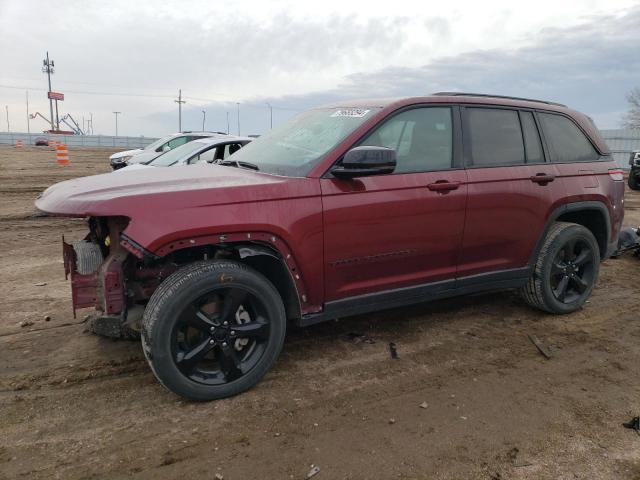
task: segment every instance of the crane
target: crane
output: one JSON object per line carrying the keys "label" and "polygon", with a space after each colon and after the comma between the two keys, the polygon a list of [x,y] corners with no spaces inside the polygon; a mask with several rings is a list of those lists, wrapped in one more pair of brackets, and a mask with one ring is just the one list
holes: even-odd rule
{"label": "crane", "polygon": [[[74,134],[79,135],[84,135],[84,133],[75,120],[71,115],[72,114],[66,113],[61,119],[62,123],[63,122],[73,130]],[[72,121],[71,122],[70,124],[68,120]]]}
{"label": "crane", "polygon": [[[71,131],[55,130],[46,130],[45,133],[62,134],[69,134],[84,135],[84,133],[75,120],[70,114],[65,114],[60,120],[66,124],[67,126],[71,128]],[[49,124],[51,123],[50,120],[43,115],[39,111],[29,115],[30,119],[34,119],[39,116]],[[70,119],[71,123],[68,121]]]}
{"label": "crane", "polygon": [[39,116],[49,124],[51,124],[51,121],[39,112],[36,112],[32,114],[28,114],[30,119],[34,119],[38,116]]}

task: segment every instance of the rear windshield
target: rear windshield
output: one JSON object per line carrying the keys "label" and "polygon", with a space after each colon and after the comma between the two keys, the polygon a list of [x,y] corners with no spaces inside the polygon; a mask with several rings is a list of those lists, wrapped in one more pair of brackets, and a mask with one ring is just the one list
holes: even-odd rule
{"label": "rear windshield", "polygon": [[351,133],[377,112],[380,108],[370,108],[338,108],[316,109],[302,113],[287,122],[255,140],[234,154],[232,160],[249,163],[257,167],[259,171],[284,176],[306,176],[320,160]]}

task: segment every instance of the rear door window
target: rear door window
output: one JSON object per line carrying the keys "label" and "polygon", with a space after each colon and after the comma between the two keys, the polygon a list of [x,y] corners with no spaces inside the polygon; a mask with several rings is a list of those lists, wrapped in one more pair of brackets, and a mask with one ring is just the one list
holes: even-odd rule
{"label": "rear door window", "polygon": [[469,136],[469,162],[474,166],[518,165],[525,163],[525,152],[521,127],[517,110],[512,110],[489,108],[466,108],[467,122],[468,127],[464,134]]}
{"label": "rear door window", "polygon": [[573,121],[561,115],[546,113],[538,113],[550,155],[550,161],[563,163],[570,162],[579,162],[596,160],[600,157],[591,143]]}
{"label": "rear door window", "polygon": [[541,141],[536,123],[532,113],[527,111],[521,111],[520,115],[524,138],[527,163],[537,163],[544,162],[544,156]]}

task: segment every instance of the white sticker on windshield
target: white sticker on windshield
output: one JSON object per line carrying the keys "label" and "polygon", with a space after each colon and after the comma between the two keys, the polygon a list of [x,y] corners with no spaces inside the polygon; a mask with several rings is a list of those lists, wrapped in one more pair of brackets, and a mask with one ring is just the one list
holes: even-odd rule
{"label": "white sticker on windshield", "polygon": [[329,116],[333,117],[348,117],[361,118],[365,116],[370,110],[360,109],[355,108],[351,109],[342,109],[336,111]]}

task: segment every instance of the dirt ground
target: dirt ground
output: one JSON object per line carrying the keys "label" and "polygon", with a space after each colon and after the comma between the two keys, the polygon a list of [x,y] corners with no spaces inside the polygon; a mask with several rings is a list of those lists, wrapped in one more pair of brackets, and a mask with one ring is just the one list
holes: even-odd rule
{"label": "dirt ground", "polygon": [[[598,288],[584,310],[564,317],[549,316],[528,308],[512,293],[478,295],[357,317],[290,332],[280,361],[256,388],[235,398],[203,404],[186,403],[161,387],[150,373],[138,342],[112,341],[84,332],[82,311],[74,320],[70,305],[70,288],[63,275],[60,236],[78,240],[86,231],[82,220],[47,218],[36,213],[32,201],[41,190],[62,179],[108,171],[108,150],[71,150],[71,167],[57,167],[54,152],[45,148],[22,151],[0,146],[0,412],[0,478],[93,479],[140,478],[304,479],[313,464],[321,468],[316,479],[640,479],[640,435],[620,425],[640,413],[640,281],[640,260],[628,256],[603,263]],[[627,192],[625,224],[640,225],[640,195]],[[552,351],[552,359],[545,359],[528,339],[528,334],[537,335]],[[390,359],[388,342],[396,343],[400,359]]]}

